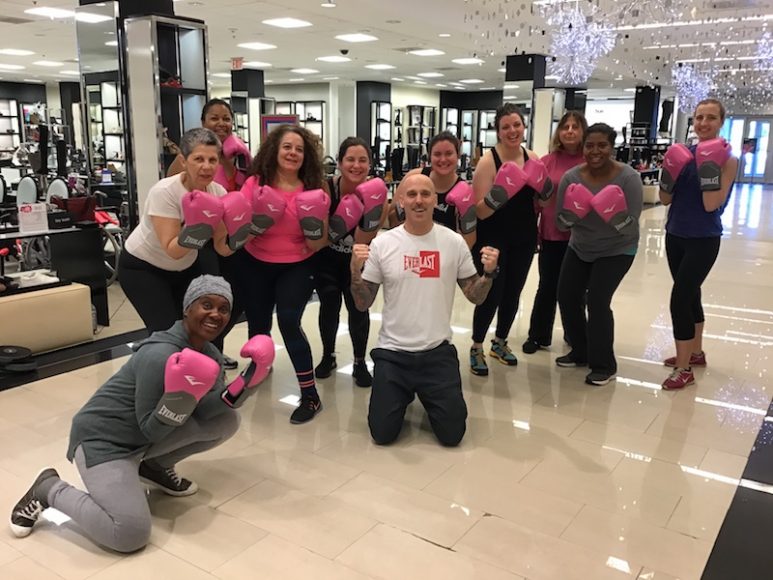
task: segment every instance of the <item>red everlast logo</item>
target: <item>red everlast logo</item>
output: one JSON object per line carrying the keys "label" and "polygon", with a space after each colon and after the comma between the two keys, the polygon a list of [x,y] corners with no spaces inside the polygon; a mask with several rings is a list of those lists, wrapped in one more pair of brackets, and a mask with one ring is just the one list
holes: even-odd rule
{"label": "red everlast logo", "polygon": [[439,251],[420,251],[419,256],[404,256],[404,270],[413,272],[417,274],[422,278],[440,278],[440,258]]}

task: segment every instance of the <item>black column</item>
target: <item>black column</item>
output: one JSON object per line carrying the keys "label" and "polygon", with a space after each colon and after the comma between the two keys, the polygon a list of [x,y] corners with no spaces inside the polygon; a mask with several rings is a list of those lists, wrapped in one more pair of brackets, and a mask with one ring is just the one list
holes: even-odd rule
{"label": "black column", "polygon": [[363,139],[368,143],[372,143],[370,115],[371,101],[380,101],[391,102],[391,85],[387,83],[367,81],[358,81],[356,85],[356,128],[357,136]]}
{"label": "black column", "polygon": [[516,81],[529,81],[533,82],[533,89],[545,88],[546,58],[544,55],[528,54],[523,55],[511,55],[506,57],[506,66],[505,79],[507,82]]}
{"label": "black column", "polygon": [[81,102],[81,97],[80,84],[77,82],[60,82],[59,86],[61,106],[63,110],[63,124],[70,128],[66,135],[68,144],[73,147],[75,146],[74,139],[74,119],[72,109],[72,105]]}
{"label": "black column", "polygon": [[637,86],[636,88],[633,121],[634,124],[649,124],[647,136],[651,141],[657,138],[658,122],[658,112],[660,97],[660,86],[656,85],[654,86]]}
{"label": "black column", "polygon": [[246,93],[245,97],[252,98],[260,98],[265,97],[264,74],[263,70],[245,69],[231,71],[231,89],[232,93]]}
{"label": "black column", "polygon": [[565,88],[565,98],[564,107],[566,111],[577,111],[584,115],[586,110],[587,96],[585,89],[569,88]]}

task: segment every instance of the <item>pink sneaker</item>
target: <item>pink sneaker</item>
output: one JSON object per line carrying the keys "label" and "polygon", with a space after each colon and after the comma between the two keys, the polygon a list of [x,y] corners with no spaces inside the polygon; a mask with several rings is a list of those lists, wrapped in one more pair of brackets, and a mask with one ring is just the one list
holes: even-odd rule
{"label": "pink sneaker", "polygon": [[[692,353],[689,360],[690,367],[696,366],[705,367],[707,363],[706,364],[706,359],[705,352],[702,352],[698,354]],[[676,356],[665,359],[663,363],[666,367],[676,368]]]}
{"label": "pink sneaker", "polygon": [[662,384],[662,388],[665,390],[679,390],[694,383],[695,381],[693,372],[691,370],[682,368],[675,368],[667,379]]}

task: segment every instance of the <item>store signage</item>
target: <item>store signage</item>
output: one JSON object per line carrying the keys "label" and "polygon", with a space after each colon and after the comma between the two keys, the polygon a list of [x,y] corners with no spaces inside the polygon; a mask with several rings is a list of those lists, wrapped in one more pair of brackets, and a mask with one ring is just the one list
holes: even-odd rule
{"label": "store signage", "polygon": [[18,217],[20,233],[26,233],[44,231],[49,230],[47,214],[47,207],[45,203],[35,203],[33,204],[24,204],[19,208]]}

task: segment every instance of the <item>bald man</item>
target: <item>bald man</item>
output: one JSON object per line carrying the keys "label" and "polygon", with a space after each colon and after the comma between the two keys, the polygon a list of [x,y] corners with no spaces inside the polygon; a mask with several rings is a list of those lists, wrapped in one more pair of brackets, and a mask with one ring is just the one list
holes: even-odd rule
{"label": "bald man", "polygon": [[485,300],[497,271],[498,250],[487,246],[480,250],[485,274],[478,276],[469,250],[462,236],[448,228],[433,223],[433,211],[437,202],[437,195],[430,177],[418,174],[405,177],[397,201],[405,213],[405,223],[379,235],[370,245],[354,244],[351,264],[351,289],[357,308],[364,311],[372,305],[380,286],[384,285],[382,324],[376,347],[370,353],[375,365],[368,420],[373,441],[382,445],[392,443],[399,435],[407,407],[417,395],[427,412],[432,429],[442,446],[457,446],[466,431],[467,408],[463,396],[456,348],[451,344],[452,332],[450,325],[456,284],[471,302],[478,305]]}

